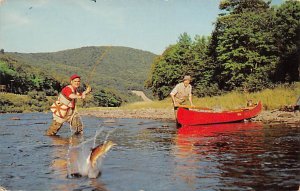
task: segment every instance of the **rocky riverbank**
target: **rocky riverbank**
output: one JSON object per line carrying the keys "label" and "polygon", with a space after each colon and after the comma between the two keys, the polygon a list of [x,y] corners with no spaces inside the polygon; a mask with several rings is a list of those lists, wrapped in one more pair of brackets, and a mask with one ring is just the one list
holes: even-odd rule
{"label": "rocky riverbank", "polygon": [[272,110],[270,111],[263,111],[256,117],[251,120],[256,121],[260,121],[264,123],[268,124],[271,126],[275,126],[284,124],[288,126],[291,126],[300,127],[300,113],[299,111],[295,112],[289,112],[276,110]]}
{"label": "rocky riverbank", "polygon": [[[90,110],[80,111],[81,115],[87,115],[99,117],[104,118],[132,118],[149,119],[160,120],[175,121],[175,114],[173,109],[113,109],[111,110]],[[290,126],[300,127],[300,112],[289,112],[274,110],[268,111],[263,111],[256,117],[251,120],[254,121],[259,121],[270,125],[271,126],[281,125],[284,124]]]}

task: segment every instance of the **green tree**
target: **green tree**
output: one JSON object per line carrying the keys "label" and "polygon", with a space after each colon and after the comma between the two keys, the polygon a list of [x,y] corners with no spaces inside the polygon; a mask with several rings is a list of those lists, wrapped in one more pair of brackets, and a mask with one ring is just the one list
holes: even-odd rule
{"label": "green tree", "polygon": [[192,40],[186,32],[180,35],[177,44],[169,46],[162,55],[156,58],[152,66],[151,74],[145,86],[151,89],[155,97],[156,95],[159,99],[163,99],[168,96],[173,87],[181,80],[184,75],[192,73],[192,69],[190,66],[193,57],[191,49],[192,45]]}
{"label": "green tree", "polygon": [[122,101],[121,96],[120,98],[117,94],[110,90],[103,89],[98,91],[94,93],[93,92],[94,102],[96,106],[109,107],[117,107],[121,105]]}
{"label": "green tree", "polygon": [[260,12],[265,10],[269,8],[270,1],[256,0],[222,0],[219,5],[219,9],[221,10],[225,10],[231,14],[240,14],[244,12]]}
{"label": "green tree", "polygon": [[229,0],[221,2],[220,8],[231,11],[227,14],[223,14],[217,19],[216,28],[213,34],[209,50],[210,50],[209,54],[213,59],[215,67],[214,80],[218,82],[220,88],[226,90],[232,90],[236,88],[245,86],[252,91],[260,89],[271,85],[271,79],[274,75],[275,66],[278,61],[278,57],[276,55],[276,49],[272,32],[274,20],[274,11],[268,8],[268,3],[261,0],[246,1],[244,0]]}
{"label": "green tree", "polygon": [[0,80],[1,84],[8,85],[11,89],[11,85],[14,93],[25,94],[29,92],[34,90],[39,91],[44,91],[48,96],[57,95],[57,92],[61,90],[62,84],[57,80],[53,77],[47,74],[45,74],[39,70],[35,68],[19,62],[11,57],[7,55],[2,55],[0,58]]}
{"label": "green tree", "polygon": [[220,93],[220,92],[216,83],[212,81],[212,79],[214,72],[214,66],[212,61],[208,55],[208,46],[210,42],[210,37],[208,37],[196,35],[195,40],[192,45],[191,49],[193,57],[189,66],[191,71],[189,72],[193,78],[192,85],[194,86],[193,91],[194,95],[201,97],[208,96],[216,95]]}
{"label": "green tree", "polygon": [[275,32],[276,45],[278,49],[278,53],[280,60],[277,67],[275,79],[277,81],[283,82],[287,81],[290,82],[299,80],[299,76],[300,66],[299,67],[300,59],[300,1],[286,1],[276,10],[276,18],[275,27],[274,34]]}
{"label": "green tree", "polygon": [[182,81],[184,75],[191,75],[193,78],[192,84],[194,87],[194,91],[195,95],[199,96],[203,96],[207,95],[216,94],[215,88],[211,89],[213,85],[211,82],[213,71],[212,65],[209,58],[207,56],[207,50],[208,44],[210,39],[207,37],[196,35],[193,41],[187,33],[183,33],[179,38],[177,43],[168,47],[161,56],[157,57],[154,62],[152,66],[151,74],[146,84],[146,87],[150,87],[154,95],[160,99],[163,99],[168,96],[173,87],[178,83]]}

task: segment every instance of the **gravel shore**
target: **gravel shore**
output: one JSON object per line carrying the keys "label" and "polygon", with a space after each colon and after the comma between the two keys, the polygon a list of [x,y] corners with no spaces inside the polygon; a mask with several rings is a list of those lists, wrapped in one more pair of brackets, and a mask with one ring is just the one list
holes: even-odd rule
{"label": "gravel shore", "polygon": [[[123,109],[114,109],[112,110],[88,110],[79,112],[82,115],[87,115],[99,117],[104,118],[131,118],[150,119],[168,121],[175,121],[175,115],[173,109],[127,109],[129,110]],[[262,122],[271,126],[282,125],[282,124],[290,126],[300,127],[300,115],[299,111],[297,112],[288,112],[276,110],[267,111],[263,111],[256,117],[250,120],[254,121],[258,121]]]}

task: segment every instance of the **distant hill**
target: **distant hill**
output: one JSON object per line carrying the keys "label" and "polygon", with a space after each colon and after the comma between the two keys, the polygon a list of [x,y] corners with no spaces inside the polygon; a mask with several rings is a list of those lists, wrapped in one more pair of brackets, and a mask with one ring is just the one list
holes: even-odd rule
{"label": "distant hill", "polygon": [[[82,76],[83,83],[89,83],[98,88],[108,88],[115,89],[121,92],[128,92],[132,90],[140,90],[148,92],[144,88],[144,83],[150,71],[152,62],[156,55],[150,52],[125,47],[105,46],[98,47],[93,46],[89,47],[84,47],[80,48],[48,53],[14,53],[10,52],[6,53],[21,63],[35,67],[45,72],[53,75],[58,79],[68,81],[68,77],[73,74],[76,73]],[[96,66],[94,72],[91,71]],[[101,56],[104,57],[100,60]]]}

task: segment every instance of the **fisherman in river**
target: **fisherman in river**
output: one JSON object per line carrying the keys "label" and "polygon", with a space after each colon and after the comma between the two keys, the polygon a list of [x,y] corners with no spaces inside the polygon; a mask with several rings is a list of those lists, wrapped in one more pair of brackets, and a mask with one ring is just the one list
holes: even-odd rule
{"label": "fisherman in river", "polygon": [[195,106],[194,105],[192,101],[192,87],[190,84],[191,80],[191,76],[184,76],[183,81],[175,86],[175,88],[171,91],[170,95],[172,98],[173,103],[175,108],[179,106],[180,105],[185,105],[188,99],[191,105],[191,106]]}
{"label": "fisherman in river", "polygon": [[80,93],[76,90],[79,88],[80,84],[80,76],[79,76],[75,74],[70,77],[70,85],[64,87],[58,97],[57,101],[55,101],[51,107],[51,111],[53,112],[53,120],[46,133],[46,135],[51,136],[56,135],[56,134],[59,130],[63,124],[65,122],[69,122],[72,128],[75,132],[75,134],[82,134],[83,132],[83,125],[81,121],[80,117],[77,111],[76,110],[76,103],[77,99],[85,99],[86,95],[90,93],[91,92],[91,88],[89,85],[87,88],[84,92]]}

